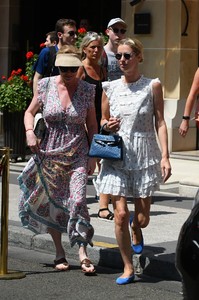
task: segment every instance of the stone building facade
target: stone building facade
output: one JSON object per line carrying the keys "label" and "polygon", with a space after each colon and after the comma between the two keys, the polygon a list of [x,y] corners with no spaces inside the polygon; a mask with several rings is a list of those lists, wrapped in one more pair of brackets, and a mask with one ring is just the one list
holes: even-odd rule
{"label": "stone building facade", "polygon": [[[77,1],[73,2],[69,5],[67,1],[59,5],[59,10],[53,4],[52,9],[48,3],[47,13],[42,12],[43,19],[38,16],[39,1],[9,0],[0,0],[0,30],[1,34],[0,47],[0,76],[8,74],[13,67],[22,62],[22,58],[28,48],[34,47],[33,41],[38,43],[37,38],[40,33],[45,37],[45,33],[52,30],[56,20],[62,17],[70,17],[76,20],[82,17],[92,17],[93,30],[104,31],[107,23],[112,18],[117,17],[121,17],[127,22],[128,26],[127,36],[139,38],[144,46],[144,64],[140,66],[145,75],[151,77],[158,77],[162,82],[164,94],[165,117],[168,129],[169,137],[169,152],[193,150],[198,149],[198,144],[199,134],[194,120],[190,122],[191,127],[185,139],[178,134],[178,128],[181,122],[185,103],[193,78],[195,72],[199,64],[199,0],[142,0],[138,1],[120,0],[109,1],[101,0],[96,2],[97,7],[94,8],[91,0]],[[64,10],[67,12],[67,16],[63,15]],[[54,19],[50,16],[54,15]]]}

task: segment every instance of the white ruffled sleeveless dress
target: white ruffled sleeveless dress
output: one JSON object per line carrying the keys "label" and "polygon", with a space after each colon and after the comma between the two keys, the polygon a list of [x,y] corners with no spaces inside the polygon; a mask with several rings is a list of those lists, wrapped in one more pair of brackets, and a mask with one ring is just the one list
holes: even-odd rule
{"label": "white ruffled sleeveless dress", "polygon": [[117,132],[123,139],[123,161],[115,161],[105,159],[101,160],[101,169],[96,181],[98,187],[99,193],[124,196],[131,196],[135,198],[145,198],[151,196],[155,190],[159,190],[160,186],[163,182],[160,168],[161,152],[158,142],[154,124],[154,110],[152,86],[154,82],[159,82],[159,79],[152,79],[141,76],[139,80],[130,84],[125,83],[122,75],[120,79],[109,82],[102,82],[103,88],[108,98],[110,107],[110,115],[114,117],[120,118],[121,122],[119,131]]}

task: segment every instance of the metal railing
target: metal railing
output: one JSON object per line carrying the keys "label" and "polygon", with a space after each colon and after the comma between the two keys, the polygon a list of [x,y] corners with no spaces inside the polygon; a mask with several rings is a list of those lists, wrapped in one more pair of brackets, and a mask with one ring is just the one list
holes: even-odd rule
{"label": "metal railing", "polygon": [[10,152],[10,148],[6,147],[2,149],[0,149],[0,157],[1,155],[0,164],[0,172],[2,176],[2,193],[1,214],[1,243],[0,264],[0,279],[18,279],[23,278],[26,276],[23,272],[13,271],[14,270],[8,271],[7,265],[8,257],[8,223],[9,201],[9,166]]}

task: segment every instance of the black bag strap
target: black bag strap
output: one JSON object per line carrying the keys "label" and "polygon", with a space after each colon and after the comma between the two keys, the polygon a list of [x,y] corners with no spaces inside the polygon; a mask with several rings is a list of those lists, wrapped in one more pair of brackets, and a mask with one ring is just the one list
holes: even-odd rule
{"label": "black bag strap", "polygon": [[47,77],[51,76],[53,72],[54,66],[56,55],[56,47],[54,46],[50,46],[49,49],[49,53],[48,64],[43,77]]}
{"label": "black bag strap", "polygon": [[107,131],[103,128],[106,126],[108,122],[107,122],[103,124],[100,129],[100,134],[107,135],[109,135],[111,133]]}

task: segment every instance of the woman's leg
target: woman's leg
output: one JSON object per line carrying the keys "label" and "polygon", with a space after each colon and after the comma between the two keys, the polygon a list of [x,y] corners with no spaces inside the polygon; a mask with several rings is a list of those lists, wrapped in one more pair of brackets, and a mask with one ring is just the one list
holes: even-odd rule
{"label": "woman's leg", "polygon": [[127,205],[126,198],[124,197],[118,197],[114,196],[112,201],[113,201],[114,212],[115,218],[115,232],[117,241],[123,261],[124,265],[124,273],[119,277],[122,278],[127,278],[133,275],[134,271],[133,267],[132,256],[131,241],[129,229],[129,211]]}
{"label": "woman's leg", "polygon": [[151,197],[146,197],[148,198],[139,198],[135,199],[135,210],[133,218],[133,221],[131,225],[132,231],[132,241],[134,245],[136,245],[140,243],[142,238],[141,228],[145,228],[149,224],[150,218],[150,211],[151,201]]}
{"label": "woman's leg", "polygon": [[103,219],[112,220],[114,219],[114,215],[109,209],[110,195],[104,194],[100,194],[99,199],[99,206],[98,217]]}
{"label": "woman's leg", "polygon": [[[98,217],[102,219],[109,220],[113,220],[114,218],[114,214],[109,210],[110,196],[111,195],[105,194],[100,194],[99,197],[99,206]],[[100,165],[100,160],[97,161],[98,169],[98,173],[100,172],[101,164]]]}
{"label": "woman's leg", "polygon": [[[87,205],[86,198],[86,187],[87,179],[86,168],[79,166],[75,171],[71,173],[71,177],[70,179],[71,183],[70,188],[70,196],[71,194],[70,203],[70,215],[69,225],[67,230],[71,244],[78,243],[79,247],[79,257],[81,268],[84,273],[95,273],[95,268],[88,257],[86,244],[90,242],[94,233],[94,230],[90,223],[90,218]],[[82,237],[84,236],[85,241],[81,243]],[[70,222],[72,218],[76,221]],[[80,240],[78,242],[78,235]]]}
{"label": "woman's leg", "polygon": [[65,271],[69,269],[69,265],[67,261],[65,259],[65,253],[64,248],[63,248],[61,239],[62,237],[62,233],[54,229],[50,228],[48,228],[48,231],[52,238],[55,246],[56,252],[56,257],[54,263],[55,261],[55,268],[60,271]]}

